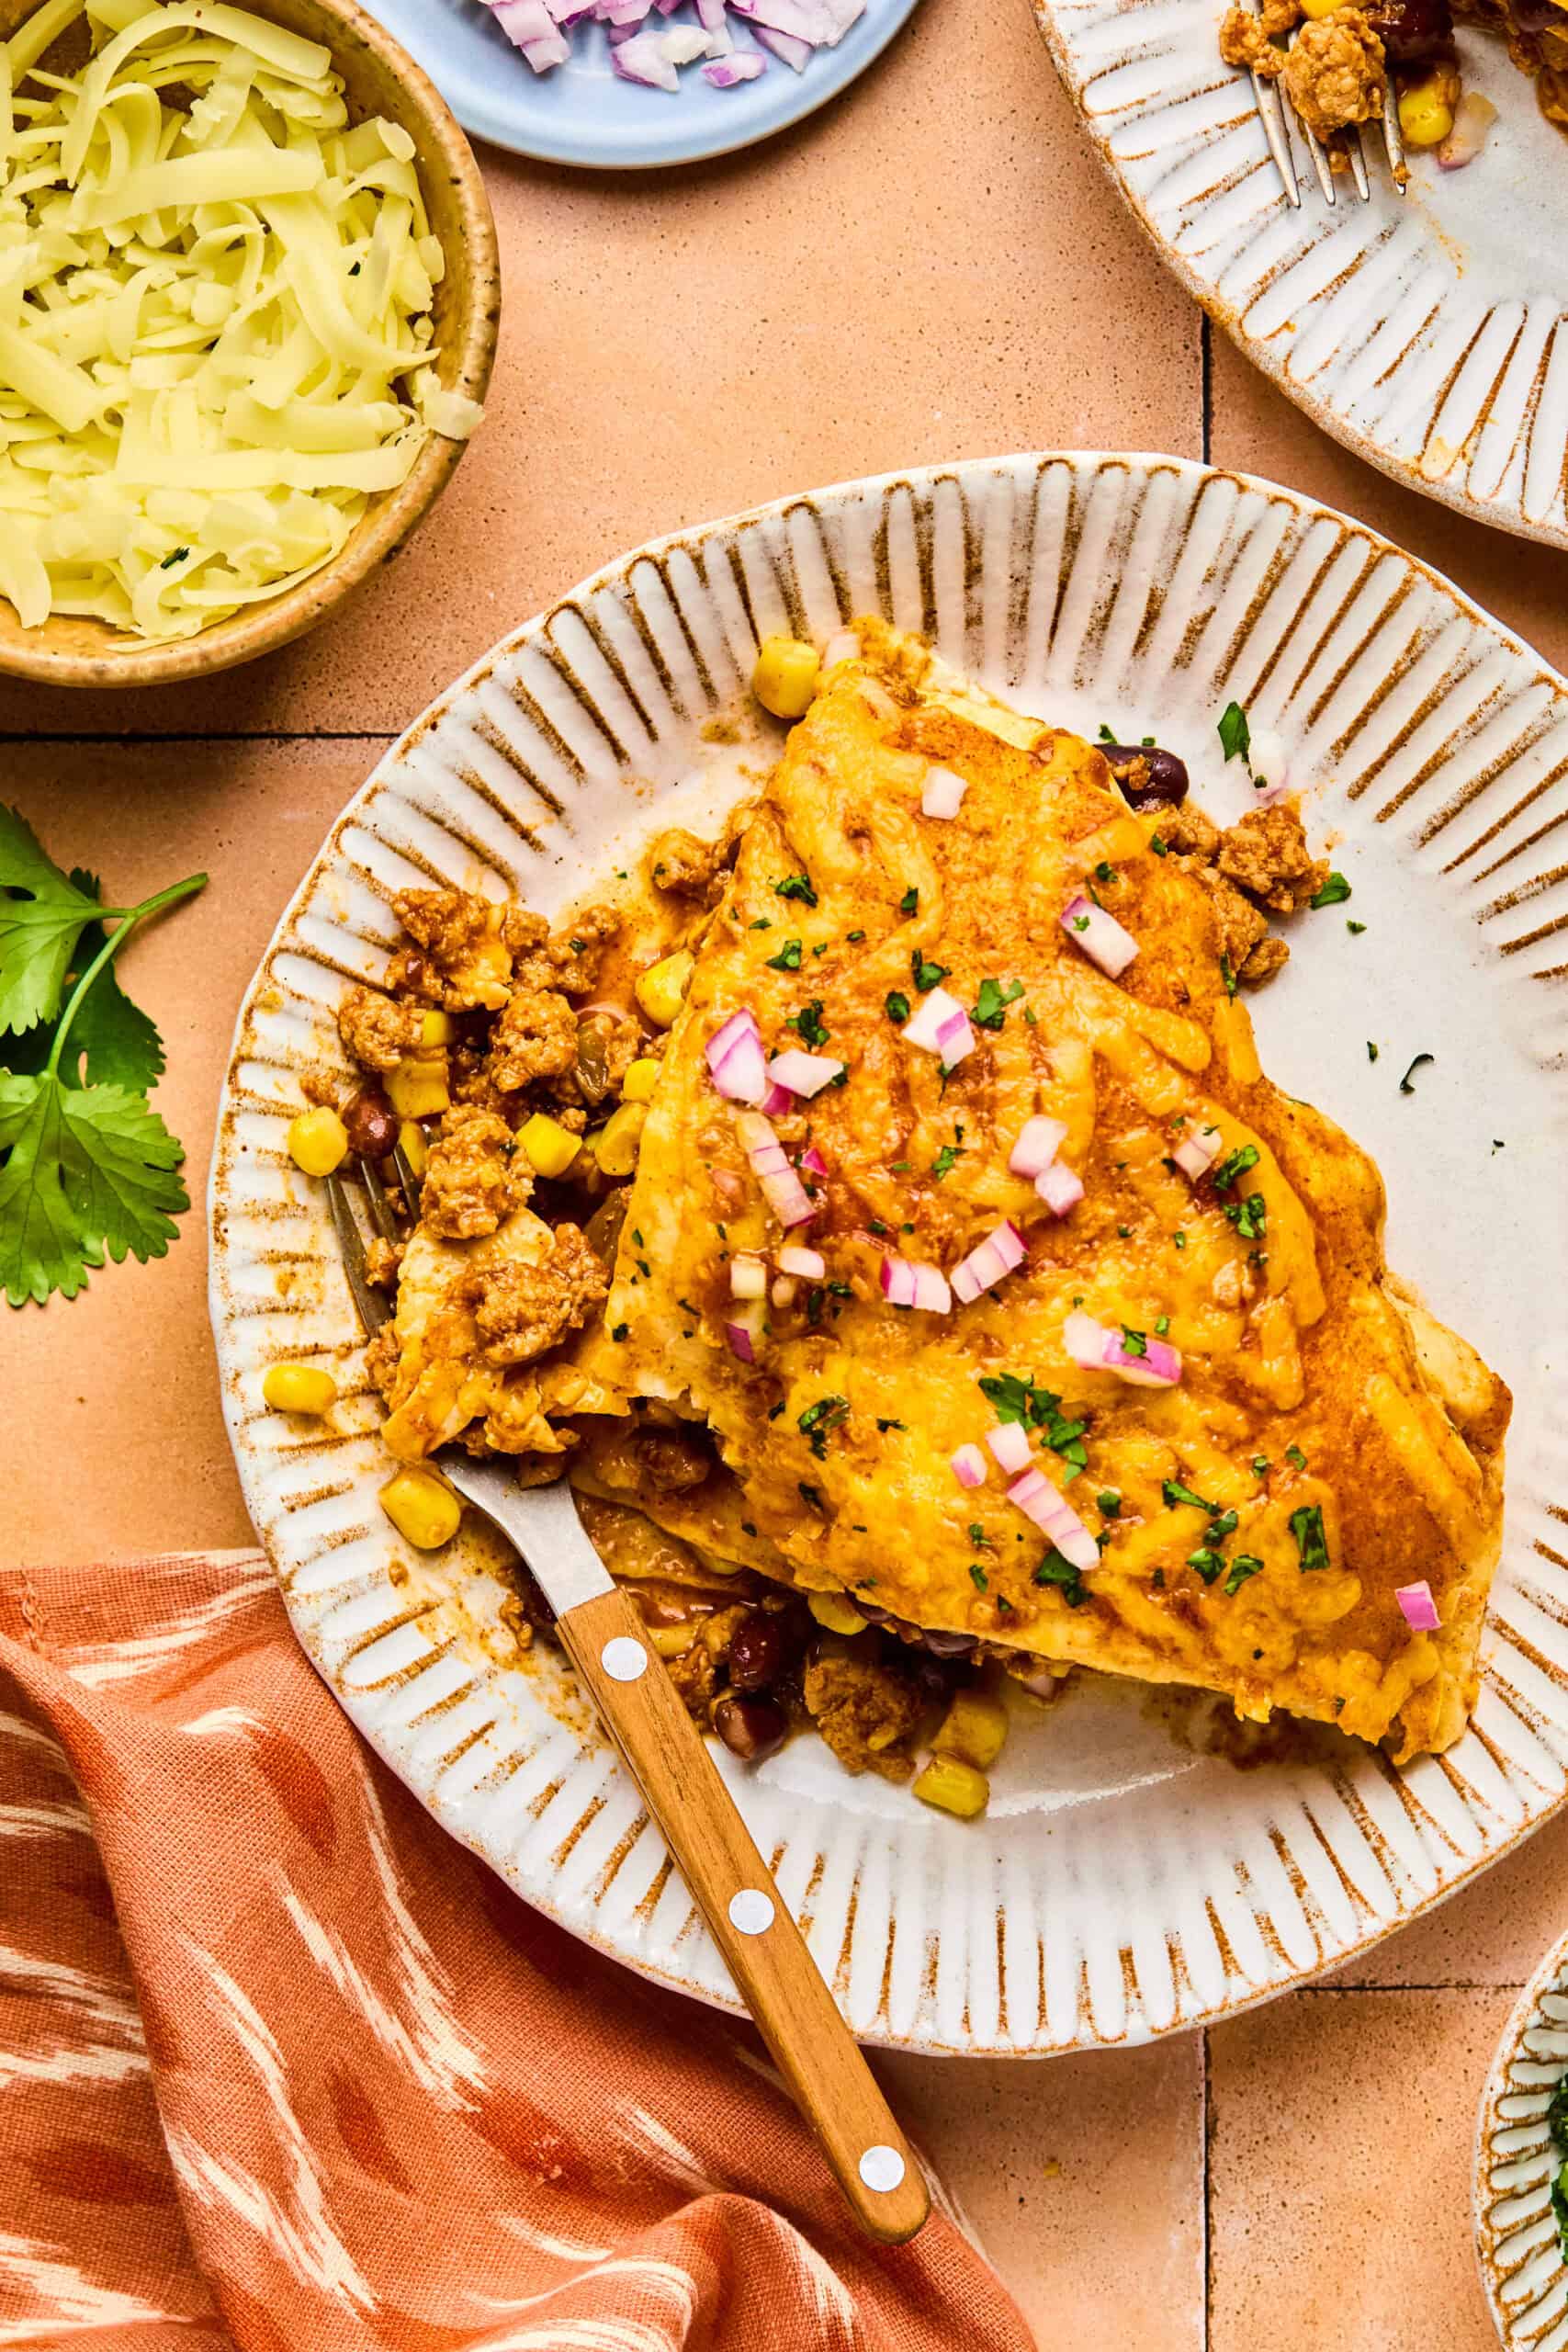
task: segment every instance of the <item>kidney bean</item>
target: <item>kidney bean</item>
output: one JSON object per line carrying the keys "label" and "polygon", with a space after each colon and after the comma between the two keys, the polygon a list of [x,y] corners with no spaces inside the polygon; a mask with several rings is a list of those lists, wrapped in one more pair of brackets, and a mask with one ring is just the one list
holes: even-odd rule
{"label": "kidney bean", "polygon": [[392,1152],[398,1139],[399,1123],[386,1096],[378,1090],[368,1089],[355,1093],[341,1114],[351,1148],[357,1156],[381,1161]]}
{"label": "kidney bean", "polygon": [[[1130,805],[1137,810],[1179,806],[1188,795],[1190,778],[1184,763],[1176,754],[1156,747],[1104,744],[1100,746]],[[1127,773],[1140,758],[1147,769],[1141,781],[1130,779]]]}
{"label": "kidney bean", "polygon": [[767,1689],[776,1679],[784,1662],[784,1640],[777,1617],[758,1611],[743,1619],[730,1638],[728,1661],[730,1684],[737,1692],[750,1693]]}
{"label": "kidney bean", "polygon": [[714,1725],[720,1738],[730,1751],[746,1762],[756,1762],[775,1752],[784,1743],[789,1726],[783,1709],[768,1700],[755,1697],[731,1697],[722,1700],[714,1710]]}
{"label": "kidney bean", "polygon": [[[1368,19],[1382,40],[1390,61],[1397,64],[1413,63],[1452,50],[1453,21],[1449,0],[1377,0],[1377,5],[1368,10]],[[1547,14],[1552,13],[1548,0]]]}

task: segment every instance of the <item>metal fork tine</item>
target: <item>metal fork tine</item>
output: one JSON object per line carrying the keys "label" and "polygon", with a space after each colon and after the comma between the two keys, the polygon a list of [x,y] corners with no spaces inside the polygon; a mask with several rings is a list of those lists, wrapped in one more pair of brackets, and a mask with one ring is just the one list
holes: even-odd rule
{"label": "metal fork tine", "polygon": [[1385,77],[1382,123],[1383,142],[1395,191],[1403,196],[1406,189],[1408,172],[1404,151],[1402,128],[1399,119],[1397,96],[1392,75]]}
{"label": "metal fork tine", "polygon": [[1250,75],[1258,112],[1288,206],[1299,209],[1302,201],[1293,153],[1292,150],[1283,99],[1277,81],[1267,80],[1253,71]]}
{"label": "metal fork tine", "polygon": [[405,1198],[411,1216],[417,1218],[420,1211],[421,1194],[421,1183],[407,1152],[400,1141],[396,1147],[392,1155],[394,1169]]}
{"label": "metal fork tine", "polygon": [[383,1240],[395,1245],[400,1238],[396,1222],[378,1170],[373,1161],[362,1156],[356,1162],[366,1192],[372,1222],[378,1234]]}
{"label": "metal fork tine", "polygon": [[368,1282],[366,1272],[364,1245],[344,1185],[335,1173],[325,1178],[328,1201],[341,1250],[345,1274],[359,1318],[367,1335],[373,1335],[389,1317],[390,1306],[378,1289]]}
{"label": "metal fork tine", "polygon": [[1333,171],[1327,149],[1311,131],[1303,132],[1321,191],[1326,203],[1331,207],[1337,205],[1337,194]]}
{"label": "metal fork tine", "polygon": [[1352,178],[1360,200],[1365,202],[1371,199],[1371,187],[1360,125],[1356,125],[1350,130],[1346,142]]}

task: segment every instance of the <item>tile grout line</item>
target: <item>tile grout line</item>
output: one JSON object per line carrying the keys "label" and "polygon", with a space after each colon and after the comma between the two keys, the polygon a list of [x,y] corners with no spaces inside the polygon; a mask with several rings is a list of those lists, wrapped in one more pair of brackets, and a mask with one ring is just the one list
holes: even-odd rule
{"label": "tile grout line", "polygon": [[1213,393],[1213,322],[1205,311],[1201,315],[1200,356],[1201,359],[1201,457],[1205,465],[1212,462]]}
{"label": "tile grout line", "polygon": [[1213,2102],[1208,2084],[1208,2028],[1204,2028],[1199,2044],[1199,2129],[1201,2132],[1201,2143],[1199,2147],[1199,2173],[1203,2199],[1199,2213],[1199,2227],[1203,2262],[1203,2352],[1208,2352],[1213,2318],[1213,2180],[1211,2177],[1211,2149],[1213,2145]]}
{"label": "tile grout line", "polygon": [[276,729],[245,731],[131,732],[118,731],[0,731],[0,745],[39,747],[53,745],[63,748],[80,744],[109,744],[127,747],[155,747],[175,745],[360,741],[390,742],[398,741],[399,729],[391,729],[326,730]]}

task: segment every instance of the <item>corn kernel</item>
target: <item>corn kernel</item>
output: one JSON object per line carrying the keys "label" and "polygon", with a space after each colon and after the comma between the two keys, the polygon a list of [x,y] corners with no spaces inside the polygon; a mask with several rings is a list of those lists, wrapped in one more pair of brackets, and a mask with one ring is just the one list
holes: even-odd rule
{"label": "corn kernel", "polygon": [[427,1009],[423,1012],[421,1022],[421,1045],[423,1048],[432,1049],[452,1044],[456,1035],[456,1024],[451,1015],[444,1010]]}
{"label": "corn kernel", "polygon": [[645,1057],[634,1060],[627,1069],[622,1086],[623,1102],[645,1102],[650,1100],[661,1066],[658,1059]]}
{"label": "corn kernel", "polygon": [[416,1178],[423,1178],[428,1164],[428,1148],[423,1129],[414,1121],[405,1119],[400,1126],[398,1143]]}
{"label": "corn kernel", "polygon": [[815,646],[780,635],[771,635],[761,642],[752,677],[752,690],[765,709],[781,718],[795,719],[804,715],[816,694],[819,678],[819,658]]}
{"label": "corn kernel", "polygon": [[558,1178],[570,1168],[581,1148],[581,1138],[547,1115],[537,1112],[526,1121],[519,1131],[519,1138],[529,1160],[537,1173],[547,1178]]}
{"label": "corn kernel", "polygon": [[1405,146],[1420,150],[1437,147],[1450,135],[1453,127],[1453,114],[1439,87],[1433,81],[1426,81],[1402,93],[1398,101],[1398,116]]}
{"label": "corn kernel", "polygon": [[667,1029],[673,1023],[681,1008],[694,967],[694,958],[690,951],[681,950],[649,967],[635,982],[635,993],[640,1007],[656,1026]]}
{"label": "corn kernel", "polygon": [[836,1595],[813,1592],[807,1595],[808,1610],[815,1621],[828,1630],[846,1636],[857,1634],[864,1630],[868,1622],[847,1600]]}
{"label": "corn kernel", "polygon": [[1344,4],[1344,0],[1300,0],[1303,14],[1312,19],[1320,19],[1335,13]]}
{"label": "corn kernel", "polygon": [[698,1630],[694,1623],[682,1625],[655,1626],[649,1629],[649,1638],[658,1656],[668,1660],[682,1656],[693,1645]]}
{"label": "corn kernel", "polygon": [[955,1693],[933,1743],[939,1751],[956,1757],[979,1769],[989,1768],[999,1753],[1007,1733],[1007,1715],[1000,1702],[977,1690],[962,1689]]}
{"label": "corn kernel", "polygon": [[263,1379],[263,1399],[272,1410],[318,1417],[327,1412],[336,1400],[338,1393],[335,1380],[326,1371],[302,1364],[287,1363],[270,1365]]}
{"label": "corn kernel", "polygon": [[595,1143],[595,1154],[601,1171],[609,1178],[629,1177],[635,1169],[641,1133],[647,1115],[647,1105],[639,1102],[622,1103],[599,1132]]}
{"label": "corn kernel", "polygon": [[451,1105],[444,1060],[412,1057],[400,1061],[387,1076],[384,1083],[390,1105],[400,1121],[414,1121],[441,1113]]}
{"label": "corn kernel", "polygon": [[409,1543],[420,1550],[440,1549],[456,1533],[461,1519],[461,1505],[456,1494],[434,1472],[422,1466],[401,1469],[379,1491],[378,1499],[383,1511]]}
{"label": "corn kernel", "polygon": [[960,1758],[936,1753],[913,1783],[913,1794],[928,1804],[964,1819],[976,1817],[986,1809],[990,1789],[985,1774]]}
{"label": "corn kernel", "polygon": [[314,1177],[324,1177],[333,1172],[348,1154],[349,1140],[344,1123],[335,1111],[322,1105],[301,1114],[293,1120],[288,1132],[288,1148],[291,1157],[303,1172]]}

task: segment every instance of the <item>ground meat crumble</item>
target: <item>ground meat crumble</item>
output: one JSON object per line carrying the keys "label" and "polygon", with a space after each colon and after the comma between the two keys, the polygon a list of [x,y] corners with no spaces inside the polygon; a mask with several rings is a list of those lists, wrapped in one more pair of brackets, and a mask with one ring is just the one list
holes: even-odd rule
{"label": "ground meat crumble", "polygon": [[422,1188],[421,1221],[434,1235],[446,1239],[468,1239],[494,1232],[514,1209],[525,1204],[533,1185],[526,1157],[518,1153],[510,1126],[492,1111],[458,1103],[446,1112],[431,1146]]}

